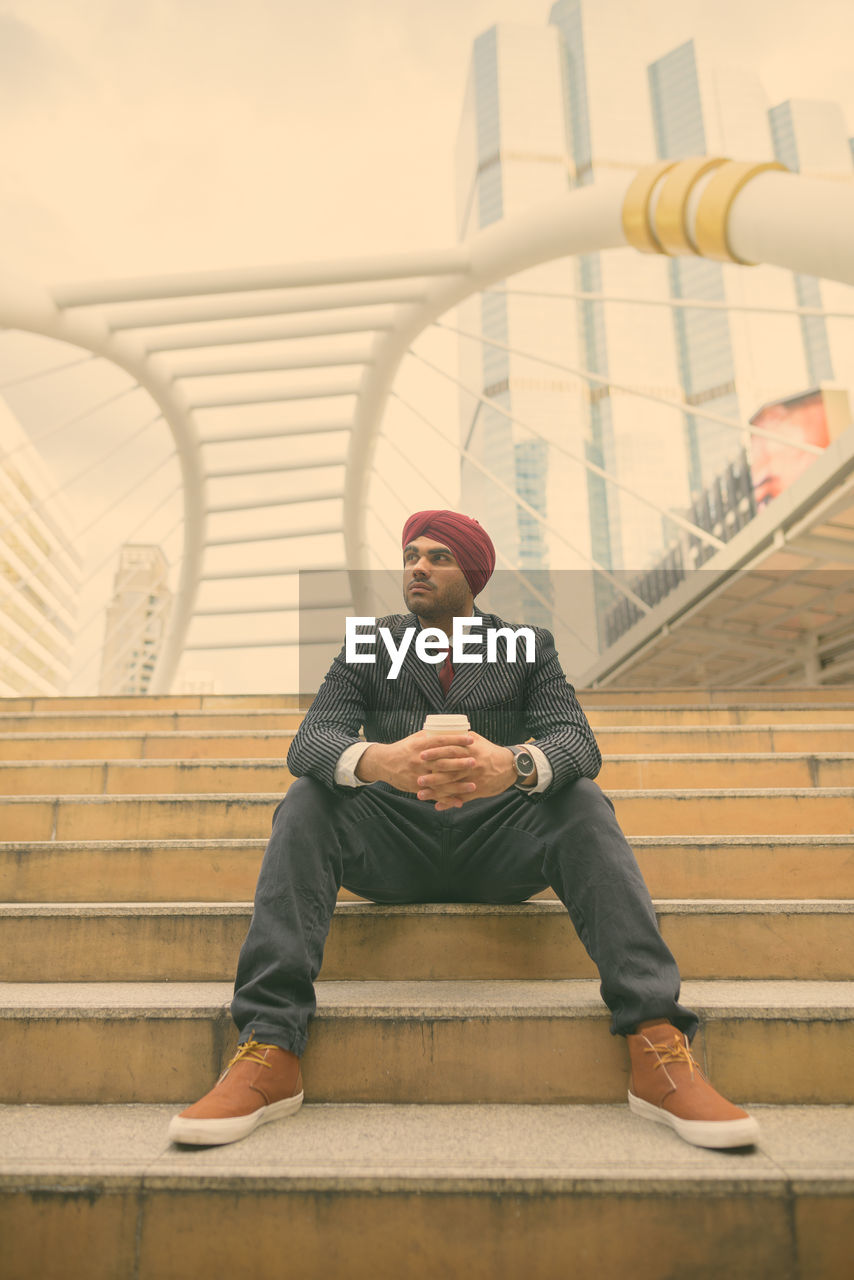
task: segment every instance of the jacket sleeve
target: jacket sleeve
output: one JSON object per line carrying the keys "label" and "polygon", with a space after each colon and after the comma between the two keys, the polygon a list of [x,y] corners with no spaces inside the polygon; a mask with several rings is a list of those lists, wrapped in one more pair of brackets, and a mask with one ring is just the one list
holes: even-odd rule
{"label": "jacket sleeve", "polygon": [[537,660],[527,683],[525,714],[526,729],[533,742],[546,756],[553,770],[553,781],[544,794],[549,794],[582,776],[594,779],[601,769],[602,757],[591,728],[559,661],[552,634],[544,628],[534,628],[537,644]]}
{"label": "jacket sleeve", "polygon": [[366,720],[365,666],[345,663],[343,647],[332,664],[317,694],[305,715],[287,753],[287,766],[295,777],[311,775],[332,789],[337,789],[334,779],[335,767],[343,751],[360,740],[359,733]]}

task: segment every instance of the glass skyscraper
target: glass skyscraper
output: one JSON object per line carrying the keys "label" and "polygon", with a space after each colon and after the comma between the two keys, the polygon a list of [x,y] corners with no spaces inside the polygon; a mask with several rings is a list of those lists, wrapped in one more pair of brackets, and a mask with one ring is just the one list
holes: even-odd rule
{"label": "glass skyscraper", "polygon": [[[562,75],[567,139],[573,166],[573,185],[579,187],[593,183],[594,175],[588,104],[587,74],[580,0],[559,0],[551,7],[550,22],[561,34]],[[587,476],[593,553],[598,562],[608,569],[615,567],[613,543],[619,546],[619,501],[615,489],[609,492],[607,483],[589,471]],[[589,435],[584,444],[587,458],[602,469],[613,469],[615,461],[610,391],[608,386],[592,385],[589,391]],[[608,357],[603,303],[590,299],[580,299],[578,319],[584,365],[590,372],[608,376]],[[577,257],[576,284],[579,293],[596,293],[602,290],[601,254],[591,253]]]}
{"label": "glass skyscraper", "polygon": [[[768,114],[775,154],[778,160],[794,173],[821,163],[820,151],[827,151],[828,136],[832,137],[832,128],[835,123],[833,104],[798,103],[786,101],[770,109]],[[804,315],[800,319],[810,385],[815,386],[834,377],[827,325],[825,317]],[[794,279],[797,301],[801,307],[822,308],[822,293],[820,281],[815,277],[795,274]],[[831,114],[829,121],[821,109],[829,107]],[[821,112],[816,120],[816,107]],[[839,112],[839,124],[843,123]]]}
{"label": "glass skyscraper", "polygon": [[[560,35],[565,124],[573,187],[586,187],[607,171],[634,168],[654,158],[654,142],[646,102],[645,67],[640,39],[644,29],[616,0],[555,0],[548,19]],[[679,386],[670,316],[663,308],[636,307],[631,299],[665,301],[669,295],[662,262],[627,249],[581,255],[575,263],[575,289],[581,296],[577,304],[578,341],[571,360],[593,374],[678,398]],[[680,414],[639,397],[630,397],[601,382],[590,381],[585,390],[587,429],[585,448],[588,459],[663,507],[686,505],[689,495]],[[673,529],[654,510],[609,482],[587,473],[592,544],[598,563],[613,569],[637,569],[659,550]],[[600,576],[597,585],[597,610],[611,593]],[[628,304],[609,300],[617,295],[630,300]]]}
{"label": "glass skyscraper", "polygon": [[[673,320],[684,400],[735,420],[740,418],[729,319],[726,311],[674,308]],[[688,42],[652,63],[649,69],[650,97],[658,158],[679,159],[708,154],[693,40]],[[734,433],[686,413],[685,424],[691,494],[699,494],[739,452],[740,444]],[[723,266],[704,259],[674,258],[667,263],[673,298],[693,298],[715,302],[725,301]]]}
{"label": "glass skyscraper", "polygon": [[[573,306],[566,298],[544,303],[513,291],[566,291],[574,282],[571,262],[532,269],[514,278],[507,293],[501,283],[459,307],[460,327],[503,346],[460,340],[460,378],[473,393],[461,392],[461,443],[476,461],[552,524],[563,529],[583,554],[568,567],[586,568],[590,545],[587,487],[583,469],[558,455],[550,442],[560,438],[577,453],[584,448],[582,402],[577,385],[502,347],[517,347],[565,359],[574,338]],[[569,180],[557,33],[549,28],[501,24],[483,33],[474,44],[456,155],[458,231],[463,240],[503,217],[566,191]],[[464,457],[461,475],[461,506],[482,520],[501,550],[550,601],[549,568],[567,565],[567,549],[553,540],[529,509],[515,505],[504,489]],[[521,588],[519,582],[504,573],[490,589],[490,603],[501,614],[553,626],[551,608]],[[520,421],[510,421],[496,405]]]}

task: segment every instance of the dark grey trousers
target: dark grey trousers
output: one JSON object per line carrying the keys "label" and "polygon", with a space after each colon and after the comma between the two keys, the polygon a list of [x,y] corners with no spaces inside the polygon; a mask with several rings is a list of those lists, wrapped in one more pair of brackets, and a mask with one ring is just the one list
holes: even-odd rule
{"label": "dark grey trousers", "polygon": [[467,802],[463,807],[439,813],[429,804],[380,785],[333,791],[308,776],[295,781],[274,813],[272,834],[262,863],[250,929],[240,954],[231,1011],[243,1042],[252,1036],[302,1055],[315,1005],[314,985],[340,886],[379,903],[451,902],[520,903],[550,885],[566,906],[576,930],[599,971],[602,997],[612,1014],[612,1034],[631,1033],[641,1020],[662,1017],[693,1037],[699,1020],[678,1002],[680,979],[676,963],[660,934],[651,901],[632,851],[617,822],[612,804],[594,781],[584,778],[534,801],[514,788],[495,797]]}

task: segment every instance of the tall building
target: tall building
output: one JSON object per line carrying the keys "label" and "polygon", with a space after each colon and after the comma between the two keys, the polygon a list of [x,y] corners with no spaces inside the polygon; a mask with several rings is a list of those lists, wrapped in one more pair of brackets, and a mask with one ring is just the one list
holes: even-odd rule
{"label": "tall building", "polygon": [[[484,522],[501,553],[520,567],[548,601],[550,587],[541,572],[554,566],[586,570],[591,546],[588,490],[584,470],[559,455],[550,445],[558,440],[576,452],[584,451],[586,431],[583,390],[575,378],[546,368],[505,347],[527,350],[563,361],[576,342],[574,306],[566,297],[536,298],[537,293],[565,294],[575,283],[572,263],[555,263],[518,274],[504,291],[503,284],[460,305],[459,328],[489,340],[483,343],[460,339],[460,377],[474,394],[461,393],[460,444],[475,461],[461,460],[461,506]],[[503,218],[564,193],[569,181],[557,32],[548,28],[501,23],[482,34],[474,44],[455,156],[458,232],[462,240]],[[503,573],[490,588],[489,601],[500,614],[551,624],[550,609],[522,590],[517,580]],[[532,509],[560,528],[579,554],[551,538],[531,512],[514,504],[501,483],[520,495]],[[500,483],[482,473],[477,464],[487,469]]]}
{"label": "tall building", "polygon": [[75,547],[69,519],[56,492],[58,486],[4,400],[0,399],[0,696],[63,694],[68,684],[75,629],[81,562]]}
{"label": "tall building", "polygon": [[[644,45],[649,46],[648,24],[634,18],[632,9],[611,0],[555,0],[549,19],[560,35],[565,118],[573,186],[586,186],[608,171],[633,169],[655,158],[655,143],[647,96]],[[577,362],[593,373],[645,391],[680,398],[680,386],[670,313],[662,306],[638,305],[608,298],[666,301],[670,296],[663,262],[628,248],[580,256],[575,263],[575,289],[580,293],[601,296],[579,299]],[[686,506],[689,496],[686,444],[679,413],[647,400],[592,383],[585,389],[589,458],[664,509]],[[615,569],[638,569],[659,548],[673,530],[654,509],[602,480],[589,475],[592,538],[599,562]],[[598,587],[600,609],[609,592],[600,579]]]}
{"label": "tall building", "polygon": [[140,695],[147,692],[158,659],[172,598],[168,583],[168,564],[160,546],[126,544],[121,550],[111,602],[106,611],[105,633],[98,693]]}
{"label": "tall building", "polygon": [[[585,55],[579,5],[563,3],[554,6],[550,20],[561,32],[562,78],[566,137],[572,161],[572,185],[578,187],[593,183],[594,174]],[[609,569],[614,567],[616,546],[619,542],[619,507],[617,494],[600,477],[588,472],[587,481],[590,507],[591,543],[595,559]],[[586,401],[589,434],[586,446],[587,459],[605,470],[615,466],[612,405],[609,386],[593,385],[587,387]],[[608,354],[604,334],[604,305],[598,300],[580,299],[578,303],[579,346],[584,365],[590,372],[605,376],[608,372]],[[575,287],[582,294],[602,291],[602,254],[592,253],[577,257],[575,272]]]}
{"label": "tall building", "polygon": [[[775,155],[791,171],[832,180],[850,180],[854,166],[842,110],[837,103],[809,100],[787,100],[769,110],[769,120]],[[811,386],[840,377],[848,385],[854,387],[854,358],[851,353],[853,347],[850,323],[830,321],[823,316],[804,314],[800,318],[808,374],[807,385]],[[813,309],[832,308],[838,299],[844,310],[850,310],[850,291],[846,297],[839,285],[796,273],[793,278],[798,306]]]}
{"label": "tall building", "polygon": [[[738,421],[740,413],[729,316],[725,310],[695,310],[674,308],[673,319],[684,400]],[[649,65],[649,83],[657,157],[668,160],[709,154],[694,42],[690,40]],[[709,424],[691,414],[685,414],[690,489],[697,494],[723,468],[740,446],[728,429]],[[725,302],[723,265],[703,258],[673,258],[668,264],[671,294],[675,298]]]}

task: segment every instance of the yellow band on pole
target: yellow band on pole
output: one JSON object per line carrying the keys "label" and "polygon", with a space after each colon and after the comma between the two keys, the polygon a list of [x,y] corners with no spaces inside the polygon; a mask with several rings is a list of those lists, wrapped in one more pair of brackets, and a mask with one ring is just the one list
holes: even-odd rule
{"label": "yellow band on pole", "polygon": [[746,162],[728,161],[712,176],[701,196],[697,207],[693,237],[699,254],[704,257],[720,261],[745,265],[753,265],[735,255],[728,241],[728,222],[730,211],[736,197],[746,184],[759,174],[771,170],[786,171],[786,167],[778,162]]}
{"label": "yellow band on pole", "polygon": [[640,169],[630,184],[624,198],[622,213],[622,226],[628,242],[638,251],[646,253],[662,253],[662,248],[652,228],[649,212],[650,198],[655,187],[661,177],[676,165],[677,161],[660,161]]}
{"label": "yellow band on pole", "polygon": [[667,174],[660,188],[653,219],[653,232],[663,251],[672,256],[698,253],[695,245],[689,234],[687,223],[687,207],[690,194],[698,181],[709,172],[726,164],[727,160],[721,157],[698,156],[685,159],[676,164]]}

